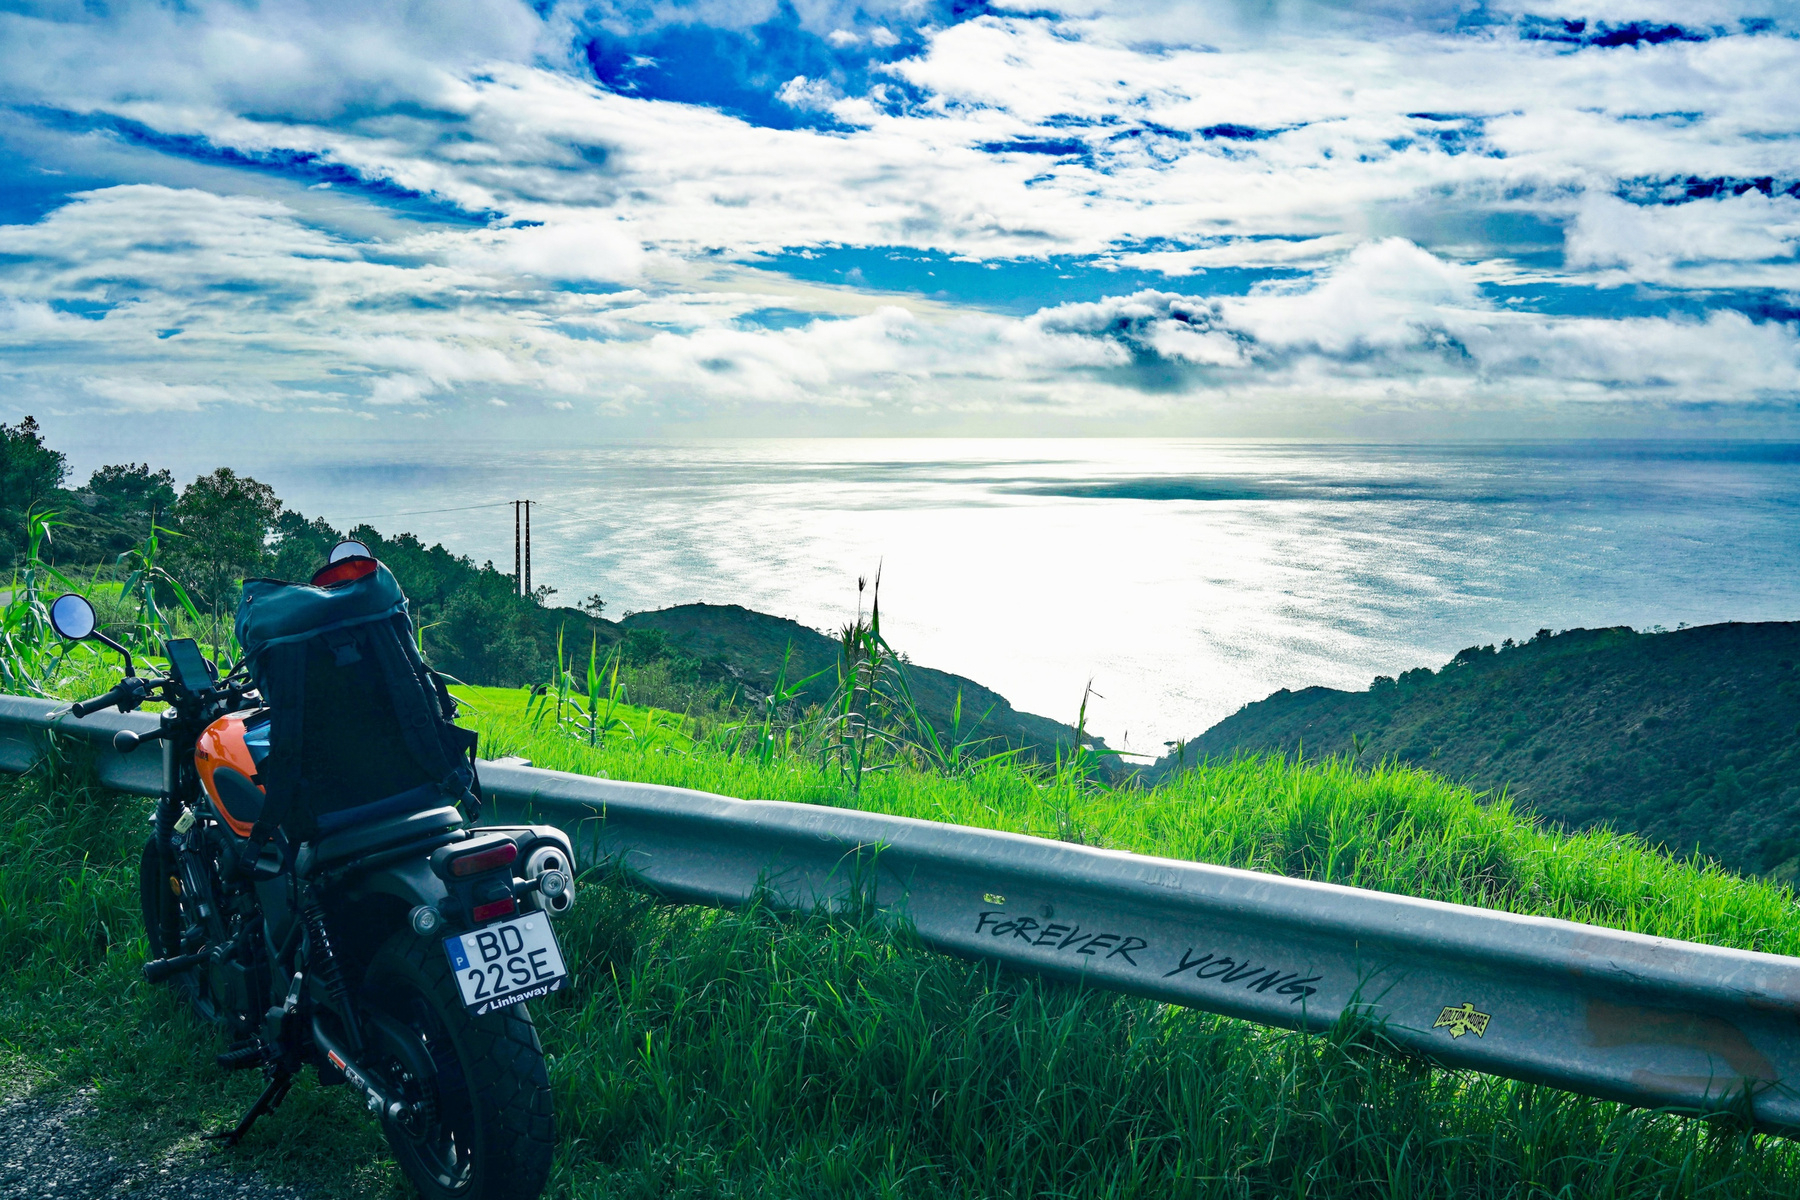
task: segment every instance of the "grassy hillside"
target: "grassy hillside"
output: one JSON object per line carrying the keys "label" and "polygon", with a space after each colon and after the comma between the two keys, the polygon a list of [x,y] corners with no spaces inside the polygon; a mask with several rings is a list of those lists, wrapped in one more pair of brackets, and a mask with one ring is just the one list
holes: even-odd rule
{"label": "grassy hillside", "polygon": [[[748,688],[752,694],[767,695],[787,654],[789,683],[818,675],[800,694],[800,703],[826,704],[837,687],[841,642],[793,621],[732,605],[691,604],[630,615],[620,623],[628,639],[654,633],[667,646],[693,661],[710,678],[727,680]],[[1076,731],[1066,725],[1034,714],[1017,712],[1004,697],[968,678],[909,663],[906,668],[917,707],[942,736],[951,737],[956,728],[994,742],[993,748],[1014,747],[1053,756],[1053,747],[1072,745]],[[1083,740],[1098,745],[1104,741],[1090,734]]]}
{"label": "grassy hillside", "polygon": [[497,707],[464,717],[481,735],[485,755],[517,754],[544,768],[692,788],[729,796],[828,805],[961,824],[1591,923],[1663,936],[1800,956],[1800,912],[1789,889],[1748,881],[1708,863],[1681,860],[1651,850],[1635,837],[1600,832],[1566,833],[1543,829],[1505,800],[1488,800],[1428,772],[1392,764],[1358,767],[1341,758],[1298,764],[1271,756],[1210,763],[1149,788],[1112,788],[1000,765],[957,776],[900,768],[870,777],[857,797],[839,776],[798,757],[762,763],[697,748],[689,753],[622,739],[594,749],[576,739],[533,730],[522,718]]}
{"label": "grassy hillside", "polygon": [[[551,1057],[560,1119],[555,1197],[1320,1197],[1787,1197],[1800,1188],[1800,1153],[1791,1143],[1393,1058],[1352,1030],[1312,1038],[935,956],[893,931],[832,921],[665,906],[592,878],[562,932],[576,987],[535,1010]],[[993,767],[961,778],[896,769],[867,781],[859,803],[870,809],[962,821],[1781,952],[1800,952],[1800,913],[1788,891],[1656,855],[1627,837],[1551,834],[1420,771],[1323,762],[1302,767],[1266,759],[1193,770],[1150,792],[1115,792]],[[213,1070],[214,1039],[135,975],[143,956],[128,865],[143,833],[145,802],[93,790],[73,763],[56,775],[0,784],[0,1042],[14,1084],[91,1090],[92,1134],[124,1148],[200,1153],[195,1137],[247,1104],[257,1081]],[[473,718],[497,753],[524,753],[539,763],[759,797],[848,804],[842,781],[790,758],[763,764],[620,738],[597,750],[527,726],[518,710],[494,702]],[[331,1195],[386,1197],[401,1187],[375,1133],[344,1092],[304,1084],[234,1159]]]}
{"label": "grassy hillside", "polygon": [[[559,716],[566,731],[563,737],[581,740],[576,728],[586,717],[578,702],[567,703],[560,715],[553,699],[547,704],[528,688],[477,687],[460,685],[449,688],[459,704],[465,723],[493,720],[541,734],[558,727]],[[604,699],[599,704],[602,720],[594,723],[599,734],[606,737],[605,717],[616,723],[614,736],[632,738],[643,748],[688,748],[692,741],[685,731],[693,727],[678,714],[657,708],[621,702],[609,707]],[[494,757],[500,753],[483,743],[479,751],[483,757]]]}
{"label": "grassy hillside", "polygon": [[[1572,829],[1610,825],[1681,853],[1701,852],[1745,872],[1771,871],[1791,883],[1800,866],[1800,623],[1731,624],[1641,634],[1625,628],[1544,632],[1523,645],[1470,647],[1437,672],[1422,668],[1355,693],[1319,688],[1282,692],[1247,706],[1184,746],[1184,762],[1249,753],[1359,755],[1363,762],[1396,759],[1498,794]],[[1156,777],[1177,766],[1173,755],[1157,764]]]}

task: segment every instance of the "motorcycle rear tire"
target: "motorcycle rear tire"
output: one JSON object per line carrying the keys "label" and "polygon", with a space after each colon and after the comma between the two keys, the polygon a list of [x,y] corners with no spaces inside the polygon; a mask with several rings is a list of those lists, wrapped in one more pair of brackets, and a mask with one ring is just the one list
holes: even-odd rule
{"label": "motorcycle rear tire", "polygon": [[[422,1135],[395,1121],[383,1119],[384,1131],[403,1170],[426,1200],[536,1200],[547,1182],[553,1151],[552,1101],[543,1052],[532,1019],[523,1004],[477,1016],[466,1008],[440,941],[401,931],[382,945],[371,961],[361,989],[362,1008],[376,1016],[363,1024],[370,1041],[416,1036],[418,1044],[398,1048],[390,1062],[418,1061],[421,1046],[435,1067],[431,1098],[437,1119]],[[445,1129],[460,1134],[451,1157],[460,1159],[454,1172],[445,1169]]]}

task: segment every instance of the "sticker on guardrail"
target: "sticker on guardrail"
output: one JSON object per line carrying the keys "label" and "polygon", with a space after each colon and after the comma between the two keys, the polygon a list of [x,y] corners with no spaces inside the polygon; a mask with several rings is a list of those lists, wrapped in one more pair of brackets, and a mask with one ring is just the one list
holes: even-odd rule
{"label": "sticker on guardrail", "polygon": [[1448,1006],[1443,1008],[1432,1028],[1446,1027],[1452,1038],[1456,1039],[1472,1031],[1477,1037],[1484,1037],[1490,1018],[1490,1014],[1476,1011],[1471,1002],[1466,1001],[1460,1006]]}

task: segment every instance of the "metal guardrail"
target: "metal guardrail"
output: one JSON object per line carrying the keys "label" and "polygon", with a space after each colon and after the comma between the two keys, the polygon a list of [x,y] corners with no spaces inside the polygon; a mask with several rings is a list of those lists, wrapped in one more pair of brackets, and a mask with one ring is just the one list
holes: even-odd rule
{"label": "metal guardrail", "polygon": [[[1353,1010],[1376,1022],[1393,1042],[1445,1065],[1526,1080],[1641,1106],[1747,1113],[1764,1130],[1800,1138],[1800,960],[1196,863],[1104,850],[961,826],[793,803],[739,800],[677,788],[603,780],[503,762],[482,764],[483,785],[500,816],[545,819],[571,832],[583,865],[617,864],[670,900],[737,906],[760,894],[779,907],[877,908],[909,920],[924,943],[942,951],[1279,1027],[1319,1030]],[[142,715],[52,719],[47,702],[0,696],[0,770],[23,771],[44,752],[46,729],[103,742],[97,765],[104,783],[150,795],[161,787],[161,763],[114,755],[105,742],[118,727],[148,728],[154,719]]]}
{"label": "metal guardrail", "polygon": [[0,693],[0,772],[20,774],[32,768],[52,750],[50,731],[76,737],[92,746],[96,773],[102,783],[117,790],[140,795],[158,795],[164,785],[164,763],[169,743],[159,741],[128,756],[114,752],[110,741],[116,732],[129,728],[141,734],[157,729],[159,719],[146,713],[123,714],[109,708],[80,720],[65,715],[67,704]]}

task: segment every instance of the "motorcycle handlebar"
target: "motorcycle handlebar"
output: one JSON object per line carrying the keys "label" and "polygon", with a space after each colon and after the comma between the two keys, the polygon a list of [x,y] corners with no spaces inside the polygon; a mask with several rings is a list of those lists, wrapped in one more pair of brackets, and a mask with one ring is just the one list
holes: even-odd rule
{"label": "motorcycle handlebar", "polygon": [[95,711],[116,705],[127,698],[131,690],[123,682],[103,695],[90,700],[71,704],[70,712],[78,718],[83,718]]}
{"label": "motorcycle handlebar", "polygon": [[156,679],[132,676],[123,680],[107,693],[89,700],[72,704],[69,711],[79,719],[99,710],[116,705],[129,712],[150,697],[152,688],[165,681]]}

